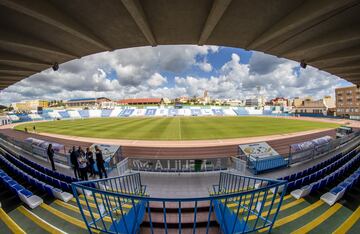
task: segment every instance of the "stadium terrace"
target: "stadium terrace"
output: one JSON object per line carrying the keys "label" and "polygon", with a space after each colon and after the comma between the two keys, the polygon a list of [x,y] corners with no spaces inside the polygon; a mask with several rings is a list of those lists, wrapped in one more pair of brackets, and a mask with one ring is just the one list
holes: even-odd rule
{"label": "stadium terrace", "polygon": [[[1,106],[0,129],[0,233],[109,233],[113,234],[204,233],[315,233],[360,234],[360,128],[359,115],[360,59],[360,0],[325,0],[321,1],[289,0],[246,1],[242,0],[201,1],[171,0],[138,0],[105,1],[57,0],[45,1],[0,0],[0,90],[9,101],[21,96],[25,99],[53,96],[64,98],[105,96],[109,91],[114,97],[129,98],[115,102],[104,97],[48,102],[44,100],[21,101],[11,108]],[[130,62],[114,63],[113,50],[145,47],[150,51],[159,45],[195,45],[196,53],[183,49],[186,60],[176,64],[178,55],[163,53],[159,63],[139,52],[141,60],[150,60],[151,72],[138,72],[131,51],[120,58]],[[228,90],[233,84],[228,80],[237,78],[244,70],[252,82],[240,81],[241,91],[258,90],[257,96],[241,100],[229,100],[229,107],[209,98],[212,91],[198,89],[207,87],[199,81],[207,74],[207,84]],[[289,88],[280,82],[270,88],[305,95],[305,87],[318,95],[327,95],[321,100],[295,98],[293,108],[288,108],[288,97],[272,99],[268,104],[260,93],[261,87],[281,78],[294,84]],[[231,60],[218,69],[220,59],[208,60],[220,46],[242,48],[242,56],[230,52]],[[258,71],[250,70],[250,57],[261,52],[287,60],[286,65],[273,62],[269,66],[260,58]],[[183,85],[178,93],[173,91],[173,83],[186,81],[177,66],[185,66],[190,61],[197,80]],[[335,89],[332,79],[350,87],[336,89],[336,103],[324,87]],[[170,104],[163,94],[186,95]],[[95,54],[108,58],[105,63],[87,56]],[[267,69],[276,71],[270,77],[262,74]],[[78,69],[72,62],[84,63],[83,69]],[[203,97],[188,98],[196,93],[204,92]],[[210,57],[203,56],[205,47],[212,53]],[[275,67],[287,68],[288,73],[279,72]],[[152,66],[162,67],[164,75],[159,73]],[[163,98],[130,98],[156,95]],[[323,77],[314,76],[318,69],[322,71]],[[229,79],[223,79],[223,72],[229,72]],[[135,71],[135,76],[125,76]],[[173,78],[168,81],[165,73]]]}

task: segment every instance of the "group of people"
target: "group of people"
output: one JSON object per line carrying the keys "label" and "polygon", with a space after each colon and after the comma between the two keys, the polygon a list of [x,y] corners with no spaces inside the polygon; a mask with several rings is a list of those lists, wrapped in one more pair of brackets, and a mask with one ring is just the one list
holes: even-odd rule
{"label": "group of people", "polygon": [[[36,133],[36,128],[34,125],[33,127],[32,130],[33,128],[33,133]],[[28,133],[29,132],[27,127],[24,128],[25,133]]]}
{"label": "group of people", "polygon": [[73,146],[72,150],[70,153],[70,158],[71,162],[74,172],[74,174],[76,178],[80,178],[82,180],[88,180],[88,173],[90,173],[90,177],[95,177],[96,173],[95,172],[95,165],[96,163],[98,173],[101,180],[103,178],[103,174],[107,179],[107,175],[106,170],[104,164],[105,162],[103,158],[102,152],[97,145],[96,147],[95,145],[95,159],[94,157],[94,153],[90,150],[91,149],[87,147],[85,152],[80,145],[77,150],[75,146]]}

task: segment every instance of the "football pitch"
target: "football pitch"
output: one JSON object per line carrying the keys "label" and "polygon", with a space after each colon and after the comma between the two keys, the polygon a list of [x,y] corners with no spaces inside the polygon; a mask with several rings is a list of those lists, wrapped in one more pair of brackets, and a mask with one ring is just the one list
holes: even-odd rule
{"label": "football pitch", "polygon": [[338,127],[339,124],[291,119],[262,117],[151,117],[147,118],[143,117],[133,117],[129,118],[96,118],[69,120],[60,120],[44,122],[20,124],[14,128],[18,130],[24,130],[26,126],[30,132],[35,125],[37,132],[53,133],[57,134],[86,137],[114,139],[149,140],[194,140],[217,139],[225,139],[272,135],[319,129],[334,128]]}

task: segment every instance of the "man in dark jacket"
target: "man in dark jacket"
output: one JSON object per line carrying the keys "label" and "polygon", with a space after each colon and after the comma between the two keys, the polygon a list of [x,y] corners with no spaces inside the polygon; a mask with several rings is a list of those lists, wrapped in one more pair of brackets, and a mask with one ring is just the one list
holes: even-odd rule
{"label": "man in dark jacket", "polygon": [[102,178],[102,173],[104,173],[105,177],[106,178],[107,178],[107,174],[106,170],[104,166],[104,162],[105,164],[103,157],[102,152],[98,147],[96,144],[95,149],[95,153],[97,166],[100,178],[101,180]]}
{"label": "man in dark jacket", "polygon": [[56,171],[54,161],[54,151],[52,147],[52,144],[50,144],[48,145],[47,154],[49,159],[51,163],[52,169],[54,171]]}
{"label": "man in dark jacket", "polygon": [[94,166],[95,162],[93,156],[93,152],[88,148],[86,148],[86,157],[88,161],[88,164],[90,165],[88,165],[90,173],[90,176],[94,176],[95,175],[94,170]]}
{"label": "man in dark jacket", "polygon": [[74,145],[70,154],[70,159],[74,172],[75,177],[77,180],[78,176],[79,175],[80,175],[79,171],[78,158],[79,154],[75,147]]}

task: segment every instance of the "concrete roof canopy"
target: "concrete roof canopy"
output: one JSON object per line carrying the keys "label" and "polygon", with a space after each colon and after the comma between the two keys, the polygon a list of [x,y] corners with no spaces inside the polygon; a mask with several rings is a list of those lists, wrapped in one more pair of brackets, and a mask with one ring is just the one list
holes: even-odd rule
{"label": "concrete roof canopy", "polygon": [[360,0],[319,0],[315,1],[295,0],[195,0],[106,0],[64,0],[0,0],[0,90],[21,80],[53,66],[54,63],[62,63],[91,54],[123,48],[176,44],[219,45],[237,47],[259,51],[297,61],[301,61],[354,83],[360,85]]}

